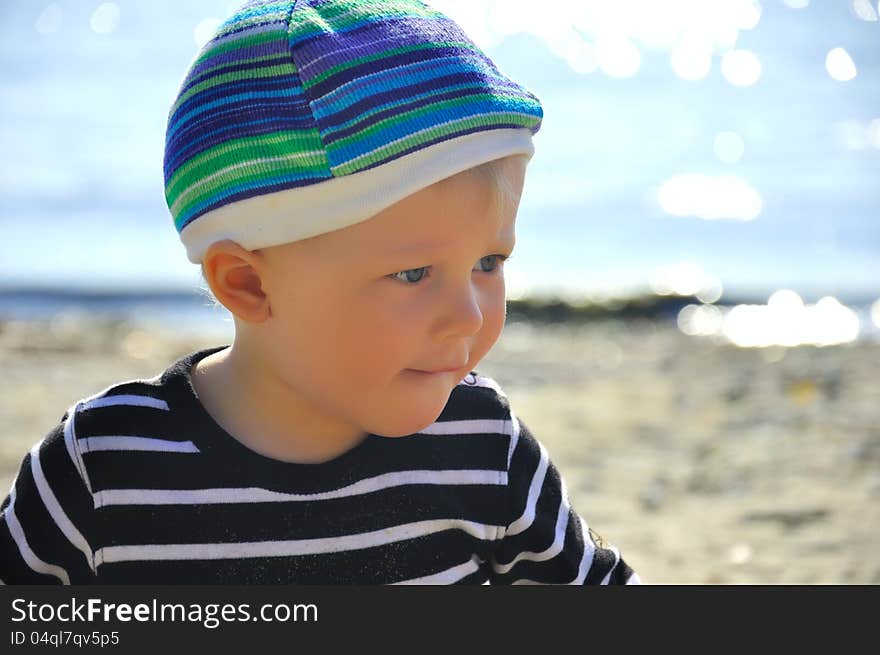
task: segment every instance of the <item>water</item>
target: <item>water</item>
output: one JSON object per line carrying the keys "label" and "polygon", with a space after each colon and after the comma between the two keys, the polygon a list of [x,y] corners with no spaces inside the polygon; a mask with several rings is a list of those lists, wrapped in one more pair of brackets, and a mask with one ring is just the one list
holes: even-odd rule
{"label": "water", "polygon": [[[632,294],[651,290],[660,270],[684,263],[722,284],[725,293],[765,301],[776,289],[793,289],[810,302],[828,295],[863,306],[880,296],[880,42],[880,23],[858,20],[843,2],[813,2],[807,9],[793,10],[776,1],[764,0],[759,25],[740,32],[736,47],[752,50],[762,61],[761,79],[748,89],[731,85],[720,73],[720,54],[714,55],[711,73],[701,82],[681,80],[671,71],[668,50],[641,47],[641,68],[628,79],[575,71],[552,50],[547,39],[532,33],[516,33],[488,49],[503,71],[535,92],[544,103],[545,121],[539,133],[517,221],[518,250],[507,268],[511,293]],[[100,2],[56,1],[55,18],[42,13],[51,3],[8,0],[0,8],[0,282],[0,287],[43,286],[83,290],[194,289],[199,286],[198,268],[187,261],[164,202],[162,166],[165,119],[183,73],[197,50],[192,31],[203,18],[225,15],[230,2],[120,1],[118,25],[108,33],[97,33],[91,24]],[[755,220],[710,220],[669,214],[657,202],[656,191],[671,177],[693,173],[737,176],[759,195],[763,208]],[[827,52],[845,46],[859,73],[847,83],[832,79],[824,65]],[[728,131],[740,135],[744,154],[735,162],[722,162],[713,148],[717,134]]]}
{"label": "water", "polygon": [[205,295],[185,291],[149,292],[125,291],[97,294],[72,291],[27,290],[19,292],[0,292],[0,331],[4,321],[45,322],[69,323],[81,326],[94,320],[110,323],[123,322],[128,326],[174,338],[189,337],[227,343],[232,343],[235,332],[232,314],[222,306],[213,304]]}

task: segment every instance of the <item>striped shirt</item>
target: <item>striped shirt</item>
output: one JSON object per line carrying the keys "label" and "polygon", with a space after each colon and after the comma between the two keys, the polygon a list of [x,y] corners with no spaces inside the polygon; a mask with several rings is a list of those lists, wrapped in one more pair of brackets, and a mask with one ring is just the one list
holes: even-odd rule
{"label": "striped shirt", "polygon": [[60,421],[24,458],[17,477],[0,509],[0,579],[7,584],[619,584],[640,582],[614,546],[603,541],[571,507],[563,480],[544,447],[510,409],[506,395],[494,380],[473,371],[454,388],[438,421],[417,434],[393,439],[371,434],[351,450],[325,463],[311,464],[285,462],[260,455],[234,439],[215,422],[197,398],[189,375],[195,362],[228,346],[192,352],[152,379],[123,382],[73,404]]}

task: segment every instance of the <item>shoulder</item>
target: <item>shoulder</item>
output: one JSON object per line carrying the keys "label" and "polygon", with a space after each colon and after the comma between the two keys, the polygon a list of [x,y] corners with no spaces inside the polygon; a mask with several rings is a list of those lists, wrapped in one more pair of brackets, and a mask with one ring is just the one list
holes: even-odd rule
{"label": "shoulder", "polygon": [[106,473],[114,471],[119,472],[130,466],[144,466],[143,456],[160,448],[161,444],[179,441],[168,402],[168,391],[161,374],[149,379],[133,379],[117,382],[98,392],[81,398],[69,407],[62,420],[67,439],[81,464],[83,475],[91,481],[93,489],[101,488]]}
{"label": "shoulder", "polygon": [[[72,405],[65,416],[65,431],[72,455],[77,462],[86,485],[93,494],[95,510],[113,503],[111,490],[122,487],[149,488],[156,477],[169,476],[174,456],[181,457],[201,452],[191,440],[192,431],[185,429],[173,408],[173,396],[162,374],[150,379],[135,379],[118,382],[94,394],[81,398]],[[179,470],[173,469],[175,477],[181,475]]]}
{"label": "shoulder", "polygon": [[139,425],[168,413],[169,409],[161,374],[151,378],[120,381],[96,393],[80,398],[65,413],[64,420],[72,420],[78,439],[99,434],[111,434],[121,432],[134,425]]}

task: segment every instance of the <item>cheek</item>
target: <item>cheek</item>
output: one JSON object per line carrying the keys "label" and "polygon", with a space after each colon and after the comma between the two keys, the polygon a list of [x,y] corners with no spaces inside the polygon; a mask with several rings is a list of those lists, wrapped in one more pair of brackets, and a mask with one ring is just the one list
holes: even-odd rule
{"label": "cheek", "polygon": [[272,316],[268,329],[271,334],[267,335],[274,344],[284,344],[283,354],[279,353],[278,363],[284,360],[287,366],[297,369],[299,374],[310,378],[318,370],[335,369],[339,361],[343,362],[348,349],[340,347],[348,337],[349,330],[344,322],[347,318],[346,308],[350,303],[349,298],[331,285],[319,282],[332,276],[322,271],[321,274],[276,291],[272,306]]}
{"label": "cheek", "polygon": [[367,297],[349,303],[338,324],[342,326],[339,330],[340,350],[345,353],[350,365],[379,374],[383,372],[396,372],[400,367],[411,365],[410,359],[424,328],[419,322],[419,313],[408,307],[379,301]]}

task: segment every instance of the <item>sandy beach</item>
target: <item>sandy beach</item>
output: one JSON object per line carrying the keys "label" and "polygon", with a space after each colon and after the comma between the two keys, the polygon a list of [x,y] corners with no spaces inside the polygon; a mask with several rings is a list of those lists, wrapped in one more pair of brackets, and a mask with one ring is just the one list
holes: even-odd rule
{"label": "sandy beach", "polygon": [[[876,379],[880,342],[859,342],[841,346],[746,349],[680,333],[672,324],[639,319],[595,321],[578,327],[509,322],[502,337],[477,370],[496,379],[507,392],[514,410],[544,444],[566,480],[571,502],[594,529],[617,546],[646,583],[721,584],[880,584],[880,415]],[[59,323],[8,321],[0,324],[0,477],[5,496],[26,451],[55,425],[72,402],[124,380],[155,375],[184,353],[222,343],[203,336],[148,332],[121,322],[70,321]]]}

